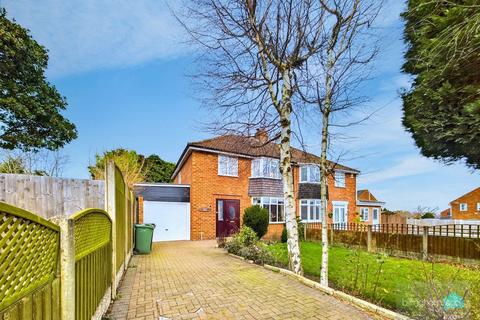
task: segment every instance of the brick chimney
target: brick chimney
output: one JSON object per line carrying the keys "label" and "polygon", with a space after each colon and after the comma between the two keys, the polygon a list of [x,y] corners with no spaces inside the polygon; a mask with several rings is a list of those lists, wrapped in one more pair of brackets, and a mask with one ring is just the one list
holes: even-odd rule
{"label": "brick chimney", "polygon": [[263,129],[257,129],[255,136],[256,139],[262,144],[266,144],[269,140],[269,136],[267,130]]}

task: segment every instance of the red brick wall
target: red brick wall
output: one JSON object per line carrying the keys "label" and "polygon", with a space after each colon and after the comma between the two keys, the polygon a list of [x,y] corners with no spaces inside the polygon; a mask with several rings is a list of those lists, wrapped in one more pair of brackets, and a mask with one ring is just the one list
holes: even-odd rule
{"label": "red brick wall", "polygon": [[[463,196],[450,203],[451,207],[452,219],[460,219],[467,220],[476,219],[480,219],[480,213],[477,209],[477,205],[480,201],[480,187]],[[467,203],[468,209],[467,211],[460,211],[460,203]]]}
{"label": "red brick wall", "polygon": [[240,200],[240,216],[242,220],[244,209],[251,205],[251,200],[248,194],[248,190],[251,167],[249,159],[238,158],[238,177],[218,176],[218,155],[199,151],[194,151],[191,156],[192,160],[192,176],[190,192],[191,210],[191,240],[208,239],[214,239],[216,236],[216,199],[236,199]]}
{"label": "red brick wall", "polygon": [[143,197],[139,196],[138,199],[138,222],[139,224],[143,224],[144,218],[144,202]]}
{"label": "red brick wall", "polygon": [[190,184],[192,179],[192,157],[190,156],[183,165],[181,169],[175,178],[174,183],[179,184]]}

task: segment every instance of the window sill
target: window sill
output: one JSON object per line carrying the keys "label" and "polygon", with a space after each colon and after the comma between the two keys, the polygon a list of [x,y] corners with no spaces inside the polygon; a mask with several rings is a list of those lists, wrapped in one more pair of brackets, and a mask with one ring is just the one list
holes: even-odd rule
{"label": "window sill", "polygon": [[300,181],[300,184],[315,184],[319,185],[322,183],[320,182],[312,182],[304,181]]}
{"label": "window sill", "polygon": [[335,185],[334,187],[336,188],[340,188],[344,189],[347,187],[345,186],[339,186]]}
{"label": "window sill", "polygon": [[269,222],[269,224],[276,225],[285,224],[285,222]]}
{"label": "window sill", "polygon": [[265,177],[259,177],[261,176],[255,177],[251,176],[253,177],[249,177],[249,179],[266,179],[277,180],[281,180],[282,178]]}
{"label": "window sill", "polygon": [[222,174],[218,174],[218,176],[229,177],[238,178],[238,175],[232,175]]}

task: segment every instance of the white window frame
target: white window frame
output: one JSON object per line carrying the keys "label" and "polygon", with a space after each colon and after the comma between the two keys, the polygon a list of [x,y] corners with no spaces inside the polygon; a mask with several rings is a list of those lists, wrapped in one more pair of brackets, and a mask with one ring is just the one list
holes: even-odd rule
{"label": "white window frame", "polygon": [[[300,165],[299,172],[299,182],[302,183],[311,183],[320,184],[320,168],[318,165],[314,164],[302,164],[304,165]],[[317,168],[315,169],[318,170],[318,181],[312,181],[311,176],[311,170],[313,170],[313,168]],[[307,170],[307,179],[305,180],[302,179],[302,170]]]}
{"label": "white window frame", "polygon": [[480,211],[480,202],[477,202],[477,211]]}
{"label": "white window frame", "polygon": [[463,212],[468,211],[468,204],[466,203],[460,203],[459,206],[459,210]]}
{"label": "white window frame", "polygon": [[[238,176],[238,159],[239,158],[222,155],[218,155],[218,162],[217,171],[219,176],[239,177]],[[225,166],[226,172],[221,172],[221,167],[222,169],[223,162],[225,162],[226,168]]]}
{"label": "white window frame", "polygon": [[[372,223],[376,223],[375,222],[379,223],[380,221],[380,208],[372,208]],[[373,218],[375,217],[375,210],[377,213],[377,219]]]}
{"label": "white window frame", "polygon": [[[332,201],[333,212],[332,221],[334,223],[348,223],[348,201]],[[345,220],[347,220],[342,222],[338,221],[335,221],[335,208],[344,208],[345,210]]]}
{"label": "white window frame", "polygon": [[360,221],[368,221],[369,219],[369,217],[370,211],[368,207],[362,207],[360,213]]}
{"label": "white window frame", "polygon": [[[264,157],[259,157],[261,158],[256,158],[252,160],[251,165],[251,178],[262,178],[277,179],[281,179],[280,167],[280,163],[279,159]],[[259,172],[255,172],[257,167]],[[264,172],[266,168],[267,172]],[[276,170],[275,168],[276,165]]]}
{"label": "white window frame", "polygon": [[[284,224],[285,222],[285,203],[284,198],[278,197],[252,197],[252,204],[254,205],[258,205],[264,208],[268,205],[269,219],[269,223],[272,224]],[[271,207],[273,206],[277,206],[277,221],[272,221]],[[282,207],[282,212],[283,220],[278,220],[279,212],[279,208]]]}
{"label": "white window frame", "polygon": [[336,170],[334,174],[335,186],[336,187],[341,188],[345,188],[346,186],[346,173],[343,171]]}
{"label": "white window frame", "polygon": [[[322,222],[322,215],[321,200],[319,199],[301,199],[300,202],[300,218],[302,222]],[[307,219],[302,218],[302,207],[306,207],[307,209]],[[312,219],[312,210],[318,210],[318,214],[318,218],[314,218]],[[317,214],[313,211],[313,215],[317,217]]]}

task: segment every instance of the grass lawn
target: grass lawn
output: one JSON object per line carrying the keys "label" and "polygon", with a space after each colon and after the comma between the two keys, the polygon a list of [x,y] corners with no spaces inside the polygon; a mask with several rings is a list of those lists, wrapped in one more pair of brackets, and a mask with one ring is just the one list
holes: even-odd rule
{"label": "grass lawn", "polygon": [[[431,276],[433,267],[436,287],[440,292],[438,301],[442,301],[451,287],[460,296],[464,296],[466,289],[474,283],[479,284],[479,271],[471,268],[442,263],[433,264],[415,260],[391,257],[383,255],[372,254],[362,250],[358,250],[337,246],[331,246],[329,253],[329,276],[330,286],[392,309],[411,315],[417,314],[424,304],[423,297],[433,296],[432,285],[428,285],[427,279]],[[315,280],[319,279],[321,256],[321,244],[316,242],[301,242],[302,263],[305,275]],[[286,244],[282,243],[268,245],[268,250],[273,253],[279,263],[285,266],[288,262]]]}

